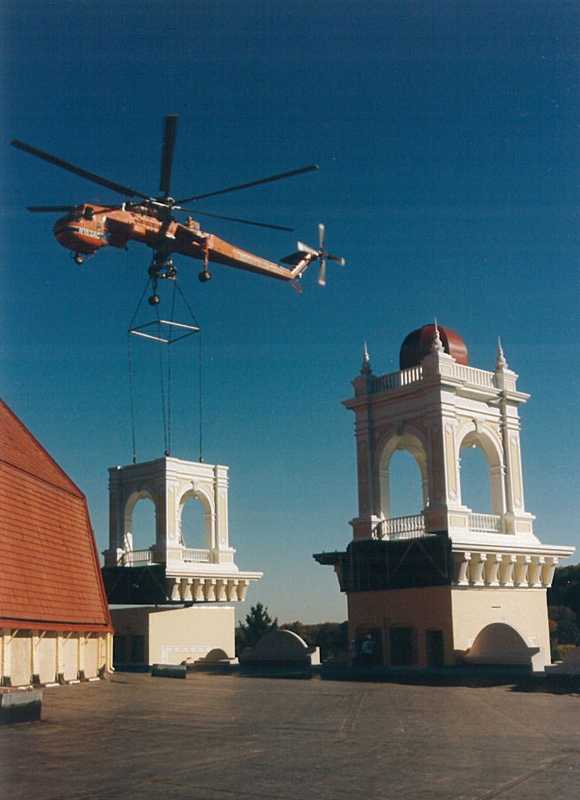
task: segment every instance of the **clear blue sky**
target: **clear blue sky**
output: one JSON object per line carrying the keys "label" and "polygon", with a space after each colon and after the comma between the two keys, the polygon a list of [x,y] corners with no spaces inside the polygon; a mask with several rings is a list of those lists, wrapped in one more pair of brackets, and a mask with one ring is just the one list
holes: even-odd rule
{"label": "clear blue sky", "polygon": [[[204,330],[204,460],[230,465],[230,535],[240,567],[265,571],[244,607],[261,600],[282,621],[344,620],[347,610],[331,569],[315,564],[312,552],[345,548],[357,510],[353,417],[341,405],[360,366],[365,339],[377,374],[397,369],[399,345],[408,332],[433,319],[459,332],[468,344],[472,365],[491,370],[500,333],[508,361],[533,399],[522,410],[526,505],[537,517],[535,531],[545,543],[578,544],[578,404],[579,110],[580,6],[567,0],[387,1],[121,0],[4,0],[1,6],[2,96],[2,396],[86,494],[100,550],[108,541],[108,466],[130,463],[132,455],[125,332],[145,283],[151,253],[142,246],[103,252],[79,269],[52,237],[53,216],[26,213],[25,205],[118,200],[105,190],[7,146],[16,137],[143,192],[157,192],[162,118],[169,112],[180,116],[173,182],[176,197],[196,194],[316,162],[321,171],[203,202],[206,210],[296,226],[296,235],[214,221],[203,228],[273,261],[293,251],[296,238],[315,244],[318,221],[327,224],[327,246],[347,259],[347,268],[329,265],[327,289],[318,288],[314,270],[305,275],[302,297],[283,283],[217,266],[210,284],[198,283],[199,262],[177,259],[182,289]],[[185,459],[198,457],[196,343],[176,344],[172,454]],[[150,350],[134,347],[139,460],[161,456],[163,445],[157,374]]]}

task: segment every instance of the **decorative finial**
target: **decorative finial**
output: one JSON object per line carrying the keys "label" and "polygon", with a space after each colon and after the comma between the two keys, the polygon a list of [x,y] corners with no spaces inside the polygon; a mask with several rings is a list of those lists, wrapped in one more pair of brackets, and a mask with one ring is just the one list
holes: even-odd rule
{"label": "decorative finial", "polygon": [[506,361],[502,347],[500,338],[498,335],[498,353],[497,358],[495,363],[495,367],[496,371],[503,370],[507,369],[508,367],[507,361]]}
{"label": "decorative finial", "polygon": [[435,330],[431,345],[431,352],[437,352],[441,353],[444,352],[444,347],[441,340],[440,336],[437,321],[435,317],[434,319]]}
{"label": "decorative finial", "polygon": [[363,361],[361,369],[361,374],[368,374],[372,373],[372,369],[366,341],[365,340],[364,346],[364,350]]}

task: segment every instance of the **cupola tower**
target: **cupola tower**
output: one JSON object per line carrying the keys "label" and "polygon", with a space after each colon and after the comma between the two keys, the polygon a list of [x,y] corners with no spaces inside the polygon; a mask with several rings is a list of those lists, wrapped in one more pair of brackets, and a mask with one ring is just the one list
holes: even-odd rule
{"label": "cupola tower", "polygon": [[[558,561],[572,554],[573,548],[542,545],[533,532],[534,517],[525,509],[518,409],[530,396],[517,389],[517,375],[509,368],[500,343],[493,371],[480,370],[469,365],[467,345],[457,333],[436,323],[415,330],[406,337],[400,349],[400,371],[375,376],[366,347],[361,372],[353,381],[354,395],[343,404],[355,414],[358,484],[358,515],[352,520],[353,540],[345,553],[317,554],[319,563],[334,564],[343,591],[348,594],[350,635],[360,638],[369,629],[377,641],[376,658],[385,665],[431,665],[463,662],[532,664],[538,670],[550,661],[546,597]],[[417,464],[423,506],[410,516],[396,517],[391,512],[391,466],[395,452],[408,451]],[[491,500],[491,513],[466,506],[462,494],[461,457],[466,448],[480,448],[486,460]]]}

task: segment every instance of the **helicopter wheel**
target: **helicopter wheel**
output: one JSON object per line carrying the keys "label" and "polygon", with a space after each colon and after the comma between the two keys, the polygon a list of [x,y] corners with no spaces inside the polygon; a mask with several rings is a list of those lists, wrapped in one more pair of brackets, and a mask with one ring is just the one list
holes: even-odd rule
{"label": "helicopter wheel", "polygon": [[210,272],[206,270],[207,271],[200,272],[198,276],[199,280],[202,282],[206,282],[210,280],[212,276]]}
{"label": "helicopter wheel", "polygon": [[74,260],[77,265],[82,265],[84,262],[84,256],[80,253],[75,253],[73,257]]}

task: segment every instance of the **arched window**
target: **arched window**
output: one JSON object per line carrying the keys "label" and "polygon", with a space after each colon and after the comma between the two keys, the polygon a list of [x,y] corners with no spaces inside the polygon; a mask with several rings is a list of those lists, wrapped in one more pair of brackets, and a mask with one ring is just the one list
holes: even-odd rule
{"label": "arched window", "polygon": [[462,503],[476,513],[490,514],[494,513],[491,496],[490,469],[485,453],[480,447],[474,444],[468,444],[460,449],[460,464],[461,498]]}
{"label": "arched window", "polygon": [[126,544],[125,549],[134,551],[147,549],[156,544],[156,532],[155,507],[152,501],[148,498],[142,497],[134,505],[130,517],[127,521],[125,533]]}
{"label": "arched window", "polygon": [[180,521],[181,543],[184,547],[203,549],[211,549],[211,541],[208,540],[208,533],[206,515],[205,510],[200,500],[195,497],[189,497],[181,507]]}

